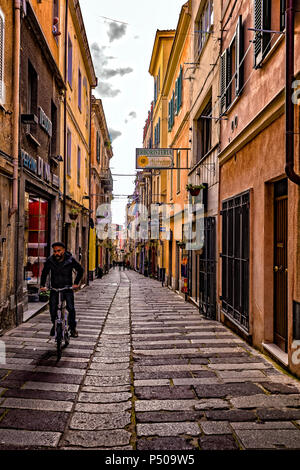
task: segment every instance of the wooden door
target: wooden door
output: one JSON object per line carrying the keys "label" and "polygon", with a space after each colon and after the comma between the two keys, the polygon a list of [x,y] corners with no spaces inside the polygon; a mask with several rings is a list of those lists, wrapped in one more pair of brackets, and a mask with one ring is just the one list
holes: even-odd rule
{"label": "wooden door", "polygon": [[288,241],[288,205],[287,180],[282,180],[274,184],[274,208],[275,212],[274,217],[274,341],[283,351],[287,352],[287,308],[288,304],[287,300],[288,286],[288,259],[287,255]]}

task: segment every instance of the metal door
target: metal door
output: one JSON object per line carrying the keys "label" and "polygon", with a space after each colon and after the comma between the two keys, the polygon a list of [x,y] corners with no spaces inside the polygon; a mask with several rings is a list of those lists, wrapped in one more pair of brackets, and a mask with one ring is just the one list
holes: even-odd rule
{"label": "metal door", "polygon": [[274,265],[274,341],[283,351],[287,352],[287,312],[288,272],[288,260],[287,256],[288,238],[288,205],[287,180],[285,179],[274,184]]}
{"label": "metal door", "polygon": [[206,217],[204,220],[204,243],[203,252],[199,257],[199,309],[202,314],[211,319],[216,319],[216,221],[214,217]]}

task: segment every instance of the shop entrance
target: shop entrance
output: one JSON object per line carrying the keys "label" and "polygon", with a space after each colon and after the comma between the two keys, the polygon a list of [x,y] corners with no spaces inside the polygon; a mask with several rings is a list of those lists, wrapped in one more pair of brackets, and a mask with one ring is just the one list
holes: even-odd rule
{"label": "shop entrance", "polygon": [[44,264],[49,254],[49,203],[50,202],[34,194],[25,192],[25,220],[24,243],[24,275],[27,288],[29,302],[35,302],[39,301],[39,291],[40,279]]}

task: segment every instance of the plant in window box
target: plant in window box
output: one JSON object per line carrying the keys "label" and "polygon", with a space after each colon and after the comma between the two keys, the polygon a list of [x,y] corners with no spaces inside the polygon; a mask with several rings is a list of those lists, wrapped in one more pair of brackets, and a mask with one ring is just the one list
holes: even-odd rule
{"label": "plant in window box", "polygon": [[200,190],[205,188],[205,185],[202,184],[200,185],[187,184],[186,187],[187,191],[189,191],[192,196],[198,196],[200,192]]}
{"label": "plant in window box", "polygon": [[109,141],[105,141],[104,145],[106,146],[104,147],[111,148],[111,142]]}
{"label": "plant in window box", "polygon": [[79,210],[75,208],[72,208],[69,213],[69,216],[71,220],[76,220],[79,214]]}
{"label": "plant in window box", "polygon": [[185,246],[185,242],[183,241],[178,241],[177,244],[179,248],[184,248]]}

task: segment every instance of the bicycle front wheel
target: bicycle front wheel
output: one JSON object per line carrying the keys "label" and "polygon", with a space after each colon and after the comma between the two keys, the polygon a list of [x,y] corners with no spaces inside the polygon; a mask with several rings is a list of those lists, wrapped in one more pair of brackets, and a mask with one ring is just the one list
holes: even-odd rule
{"label": "bicycle front wheel", "polygon": [[56,329],[56,333],[57,351],[57,357],[58,361],[61,357],[62,353],[62,325],[60,324],[58,324]]}

